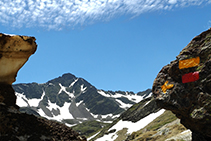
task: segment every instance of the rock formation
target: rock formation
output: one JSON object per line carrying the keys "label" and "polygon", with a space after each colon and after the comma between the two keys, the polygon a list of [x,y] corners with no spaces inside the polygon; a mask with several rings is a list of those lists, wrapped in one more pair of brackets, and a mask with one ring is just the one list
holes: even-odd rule
{"label": "rock formation", "polygon": [[172,111],[177,117],[181,119],[181,122],[184,126],[192,131],[192,137],[193,141],[202,141],[211,140],[211,27],[210,29],[202,33],[194,38],[180,53],[176,58],[176,59],[169,64],[163,67],[159,73],[154,81],[152,90],[158,106]]}
{"label": "rock formation", "polygon": [[32,141],[67,141],[71,140],[74,141],[86,141],[86,137],[80,137],[79,134],[68,127],[55,121],[50,121],[43,118],[38,117],[19,112],[19,108],[16,104],[16,98],[15,93],[11,85],[15,80],[18,71],[25,63],[32,54],[35,53],[37,46],[34,37],[20,36],[14,36],[2,34],[0,32],[0,141],[25,141],[23,140]]}
{"label": "rock formation", "polygon": [[12,84],[15,80],[18,70],[23,66],[28,59],[36,50],[37,46],[35,42],[35,38],[34,37],[20,36],[13,36],[2,34],[0,33],[0,76],[0,82],[8,84]]}

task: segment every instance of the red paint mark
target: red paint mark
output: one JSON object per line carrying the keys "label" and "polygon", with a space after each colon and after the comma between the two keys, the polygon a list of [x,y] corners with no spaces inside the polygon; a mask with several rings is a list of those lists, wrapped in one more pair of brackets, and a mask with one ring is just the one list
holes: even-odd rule
{"label": "red paint mark", "polygon": [[187,83],[197,81],[199,78],[199,72],[194,72],[192,73],[188,73],[183,75],[182,78],[182,83]]}

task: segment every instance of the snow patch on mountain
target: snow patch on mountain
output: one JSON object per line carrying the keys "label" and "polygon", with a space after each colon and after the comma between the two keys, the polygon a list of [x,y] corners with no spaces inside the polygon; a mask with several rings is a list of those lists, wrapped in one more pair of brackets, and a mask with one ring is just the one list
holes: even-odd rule
{"label": "snow patch on mountain", "polygon": [[117,139],[114,137],[118,137],[116,135],[117,131],[119,131],[123,129],[124,128],[128,128],[127,133],[131,134],[133,132],[140,130],[140,129],[145,127],[145,126],[151,122],[156,118],[162,114],[163,114],[165,110],[163,109],[159,110],[158,112],[154,113],[151,114],[145,117],[137,122],[134,123],[130,121],[123,121],[121,120],[114,125],[110,130],[116,129],[116,132],[106,135],[105,135],[102,137],[97,139],[96,141],[111,141]]}
{"label": "snow patch on mountain", "polygon": [[53,115],[53,117],[51,117],[47,116],[41,108],[37,110],[39,111],[38,112],[41,116],[51,120],[56,120],[62,122],[63,119],[74,119],[72,115],[69,111],[70,103],[65,102],[63,107],[60,107],[54,103],[51,103],[49,100],[48,103],[49,106],[47,106],[48,109],[52,111],[53,109],[58,110],[59,110],[59,113],[61,113],[57,115]]}
{"label": "snow patch on mountain", "polygon": [[151,97],[152,96],[152,92],[146,97],[145,98],[145,99]]}
{"label": "snow patch on mountain", "polygon": [[148,101],[143,107],[150,103],[150,101]]}
{"label": "snow patch on mountain", "polygon": [[81,92],[84,93],[87,88],[88,87],[84,87],[84,85],[81,85]]}
{"label": "snow patch on mountain", "polygon": [[45,93],[44,91],[40,99],[34,98],[30,99],[26,98],[27,97],[23,94],[25,93],[19,93],[15,92],[16,96],[17,96],[16,103],[18,106],[23,107],[28,107],[26,106],[33,107],[38,107],[39,103],[43,98],[45,94]]}
{"label": "snow patch on mountain", "polygon": [[21,107],[27,107],[29,105],[27,101],[25,100],[27,99],[25,95],[21,94],[16,92],[17,93],[15,93],[17,97],[16,102],[17,105]]}
{"label": "snow patch on mountain", "polygon": [[29,102],[30,107],[38,107],[39,103],[43,98],[45,94],[45,93],[44,91],[40,99],[32,98],[34,99],[28,99],[28,104]]}
{"label": "snow patch on mountain", "polygon": [[127,92],[126,91],[126,95],[125,95],[118,93],[113,94],[107,93],[103,92],[105,91],[99,90],[98,89],[98,93],[105,97],[116,98],[114,99],[124,97],[130,100],[131,101],[135,102],[136,103],[141,101],[142,99],[143,101],[143,96],[142,96],[135,94],[130,94]]}
{"label": "snow patch on mountain", "polygon": [[69,87],[75,86],[73,85],[78,81],[78,77],[74,82],[71,83]]}
{"label": "snow patch on mountain", "polygon": [[115,99],[120,105],[121,108],[126,109],[130,108],[133,104],[126,104],[120,100],[119,99]]}
{"label": "snow patch on mountain", "polygon": [[82,101],[84,100],[81,101],[77,103],[76,104],[77,107],[84,102]]}
{"label": "snow patch on mountain", "polygon": [[61,88],[58,94],[62,93],[62,91],[63,91],[69,95],[71,97],[69,98],[74,98],[75,97],[74,94],[66,91],[66,87],[64,85],[63,87],[61,83],[59,83],[59,85]]}

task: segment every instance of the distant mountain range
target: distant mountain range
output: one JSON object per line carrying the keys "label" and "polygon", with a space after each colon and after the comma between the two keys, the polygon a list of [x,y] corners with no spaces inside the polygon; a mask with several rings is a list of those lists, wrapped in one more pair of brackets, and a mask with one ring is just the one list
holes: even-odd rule
{"label": "distant mountain range", "polygon": [[137,93],[120,91],[106,91],[97,89],[88,82],[82,78],[79,78],[69,73],[61,75],[63,76],[51,80],[43,84],[34,83],[22,84],[17,84],[13,85],[17,98],[17,105],[21,107],[20,111],[44,117],[48,119],[56,120],[64,123],[69,126],[72,126],[85,121],[90,120],[96,120],[106,122],[111,122],[130,107],[134,104],[139,102],[144,99],[151,96],[151,89],[147,89],[146,91]]}
{"label": "distant mountain range", "polygon": [[152,95],[151,89],[147,89],[146,91],[136,93],[121,91],[106,91],[98,89],[82,78],[79,78],[69,73],[68,73],[42,84],[34,83],[20,84],[13,85],[17,98],[16,104],[21,107],[19,111],[44,117],[44,118],[61,122],[71,127],[82,135],[86,136],[90,141],[95,140],[99,141],[110,140],[136,140],[149,138],[153,140],[154,139],[161,141],[176,135],[175,139],[179,138],[180,139],[189,140],[191,134],[188,130],[186,135],[186,128],[181,125],[178,120],[173,114],[158,107],[157,106],[154,99],[151,95]]}

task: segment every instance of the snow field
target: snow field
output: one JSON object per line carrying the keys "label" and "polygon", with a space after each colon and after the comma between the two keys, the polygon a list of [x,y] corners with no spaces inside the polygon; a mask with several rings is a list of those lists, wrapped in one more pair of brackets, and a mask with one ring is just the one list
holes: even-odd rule
{"label": "snow field", "polygon": [[110,133],[112,134],[105,135],[102,137],[97,139],[96,141],[111,141],[115,140],[117,136],[116,137],[116,132],[120,130],[124,129],[122,128],[128,128],[127,133],[131,134],[131,133],[139,130],[143,128],[151,122],[156,118],[162,114],[163,114],[165,110],[163,109],[161,109],[161,110],[155,113],[153,113],[147,116],[139,121],[134,123],[130,121],[123,121],[121,120],[114,125],[110,130],[115,129],[116,129],[116,131],[115,133]]}

